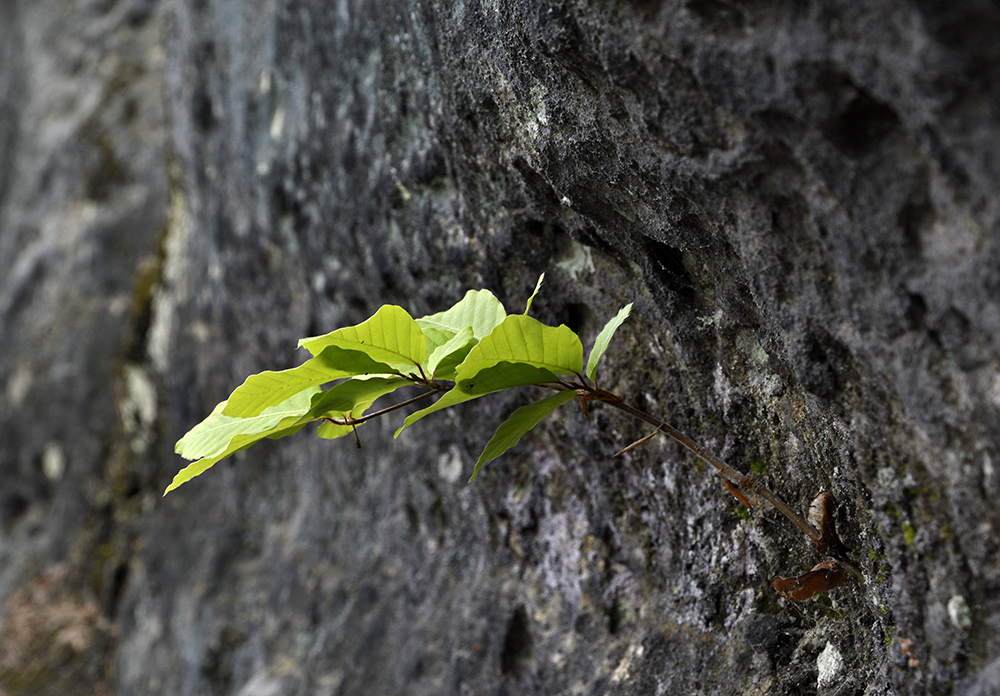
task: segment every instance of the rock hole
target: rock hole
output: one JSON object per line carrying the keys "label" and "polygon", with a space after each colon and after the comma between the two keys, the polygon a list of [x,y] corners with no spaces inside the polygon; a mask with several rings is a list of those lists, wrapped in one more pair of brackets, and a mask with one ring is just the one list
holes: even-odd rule
{"label": "rock hole", "polygon": [[587,305],[580,303],[571,303],[565,306],[565,325],[578,335],[582,336],[596,326],[598,322],[596,317]]}
{"label": "rock hole", "polygon": [[609,612],[609,628],[612,634],[618,634],[630,626],[636,624],[637,620],[637,613],[633,605],[624,597],[617,597],[614,601]]}
{"label": "rock hole", "polygon": [[533,645],[528,618],[524,607],[520,606],[515,611],[509,623],[501,657],[501,669],[503,674],[519,676],[529,672],[533,665]]}
{"label": "rock hole", "polygon": [[927,313],[927,305],[922,295],[915,293],[909,293],[908,296],[909,303],[904,315],[908,326],[910,330],[919,330],[924,326]]}
{"label": "rock hole", "polygon": [[684,251],[680,249],[655,240],[648,240],[647,245],[650,262],[650,269],[660,282],[664,290],[682,303],[693,303],[696,294],[694,281],[684,262]]}
{"label": "rock hole", "polygon": [[858,89],[856,94],[848,103],[842,112],[828,122],[825,131],[827,138],[839,149],[850,157],[859,157],[871,151],[894,130],[900,128],[900,119],[894,110],[888,105],[876,99],[862,89]]}
{"label": "rock hole", "polygon": [[851,357],[850,350],[827,332],[817,332],[807,336],[802,352],[802,357],[796,366],[796,370],[799,381],[805,389],[819,398],[831,400],[837,397],[846,386],[848,379],[846,372],[849,368]]}

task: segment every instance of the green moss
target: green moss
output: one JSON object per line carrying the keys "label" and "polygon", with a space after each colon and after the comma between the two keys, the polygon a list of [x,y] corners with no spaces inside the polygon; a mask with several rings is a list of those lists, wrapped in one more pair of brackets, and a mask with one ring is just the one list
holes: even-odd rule
{"label": "green moss", "polygon": [[916,530],[908,521],[903,521],[901,524],[903,532],[905,545],[910,546],[914,541],[916,534]]}
{"label": "green moss", "polygon": [[763,614],[772,615],[782,615],[785,611],[779,600],[779,595],[768,587],[768,591],[758,592],[756,606],[757,611]]}
{"label": "green moss", "polygon": [[625,627],[636,623],[638,618],[637,613],[632,603],[623,597],[618,597],[614,602],[610,614],[610,629],[612,633],[618,633]]}

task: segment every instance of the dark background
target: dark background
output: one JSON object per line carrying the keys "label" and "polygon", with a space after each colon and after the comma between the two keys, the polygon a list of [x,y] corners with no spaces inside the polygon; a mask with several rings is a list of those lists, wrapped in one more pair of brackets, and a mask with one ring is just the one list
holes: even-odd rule
{"label": "dark background", "polygon": [[[229,0],[6,0],[0,16],[0,695],[227,694],[989,694],[1000,688],[1000,513],[1000,193],[1000,8],[989,2],[490,1]],[[388,302],[419,315],[448,307],[470,287],[488,287],[516,312],[543,270],[548,280],[532,311],[546,322],[565,323],[588,339],[627,301],[637,305],[603,364],[603,384],[672,423],[803,510],[817,490],[834,490],[842,534],[867,580],[793,606],[770,590],[772,576],[800,574],[822,558],[772,510],[750,519],[705,466],[662,437],[618,460],[611,454],[647,431],[617,412],[565,410],[466,485],[475,457],[504,415],[531,394],[498,395],[428,419],[392,441],[398,413],[367,427],[364,449],[302,435],[253,447],[164,499],[159,496],[182,463],[172,444],[251,372],[297,365],[296,339],[360,321]]]}

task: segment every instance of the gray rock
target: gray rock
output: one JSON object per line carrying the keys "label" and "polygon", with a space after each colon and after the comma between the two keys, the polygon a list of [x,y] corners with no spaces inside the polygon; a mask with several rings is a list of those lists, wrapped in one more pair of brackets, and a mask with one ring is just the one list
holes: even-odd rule
{"label": "gray rock", "polygon": [[[1000,118],[999,9],[986,3],[478,2],[278,0],[47,0],[0,4],[0,547],[0,688],[4,694],[203,694],[940,693],[972,684],[997,655],[1000,362]],[[602,366],[602,384],[669,421],[743,471],[753,471],[802,512],[817,491],[831,488],[839,501],[838,528],[867,580],[796,605],[776,597],[770,578],[802,573],[821,560],[804,537],[771,510],[749,518],[704,465],[661,438],[614,460],[611,454],[649,430],[608,409],[564,413],[465,485],[478,453],[504,415],[531,394],[499,395],[423,422],[393,441],[394,417],[363,428],[363,449],[302,435],[253,447],[162,500],[160,494],[181,464],[172,444],[250,373],[297,364],[296,339],[362,320],[388,302],[420,315],[447,307],[471,287],[489,287],[515,312],[544,270],[547,282],[531,311],[545,322],[565,323],[589,340],[623,303],[637,303]]]}

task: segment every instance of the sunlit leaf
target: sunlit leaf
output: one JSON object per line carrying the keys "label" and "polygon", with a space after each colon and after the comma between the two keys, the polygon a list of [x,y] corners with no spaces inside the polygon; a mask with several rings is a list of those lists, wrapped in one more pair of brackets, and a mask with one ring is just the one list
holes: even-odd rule
{"label": "sunlit leaf", "polygon": [[417,324],[424,330],[425,334],[436,332],[447,337],[442,341],[439,336],[433,339],[435,345],[439,345],[467,327],[471,328],[475,339],[481,339],[489,334],[506,316],[506,312],[497,298],[489,290],[469,290],[460,301],[447,310],[416,319]]}
{"label": "sunlit leaf", "polygon": [[545,325],[533,318],[522,315],[510,315],[475,346],[457,369],[457,380],[470,380],[480,372],[501,362],[520,363],[548,370],[556,374],[579,374],[582,370],[582,346],[576,334],[564,325],[553,327]]}
{"label": "sunlit leaf", "polygon": [[491,333],[476,344],[456,370],[456,387],[430,406],[408,416],[395,435],[426,416],[450,406],[507,388],[558,381],[558,374],[578,374],[582,369],[582,346],[577,335],[565,326],[551,327],[523,315],[509,315]]}
{"label": "sunlit leaf", "polygon": [[386,362],[377,362],[364,352],[347,350],[337,344],[326,348],[317,356],[294,368],[282,371],[267,371],[248,377],[244,383],[234,391],[227,401],[223,413],[228,416],[246,418],[258,415],[266,408],[281,403],[293,395],[307,388],[320,385],[347,377],[377,373],[388,373],[394,371],[394,367]]}
{"label": "sunlit leaf", "polygon": [[248,418],[236,418],[224,415],[223,410],[227,402],[220,403],[207,418],[190,430],[176,445],[175,449],[178,454],[190,460],[212,457],[224,452],[229,448],[232,440],[239,436],[263,438],[266,432],[295,422],[307,415],[312,407],[312,396],[320,391],[318,387],[311,387],[301,391],[277,405],[264,409],[259,415]]}
{"label": "sunlit leaf", "polygon": [[357,377],[340,383],[314,397],[310,413],[311,418],[340,417],[351,414],[357,417],[361,415],[360,411],[369,407],[375,400],[400,388],[412,384],[408,379],[388,376],[373,376],[369,377]]}
{"label": "sunlit leaf", "polygon": [[[378,399],[393,392],[398,389],[413,384],[408,380],[403,378],[383,376],[359,377],[348,380],[332,387],[314,399],[314,404],[310,412],[311,419],[332,418],[343,419],[347,417],[359,418]],[[318,436],[325,439],[333,439],[350,433],[354,429],[349,425],[342,425],[325,421],[317,430]]]}
{"label": "sunlit leaf", "polygon": [[445,380],[454,379],[456,367],[463,361],[476,342],[472,327],[465,327],[446,342],[436,347],[429,355],[426,362],[426,372],[434,379]]}
{"label": "sunlit leaf", "polygon": [[294,422],[287,427],[278,427],[271,431],[255,435],[237,435],[230,443],[226,450],[214,456],[203,458],[193,462],[177,473],[171,483],[164,491],[163,496],[203,473],[220,461],[240,451],[247,449],[260,440],[266,438],[274,439],[293,434],[302,428],[304,423]]}
{"label": "sunlit leaf", "polygon": [[194,478],[202,474],[221,460],[233,453],[227,453],[210,458],[201,459],[190,464],[178,472],[173,479],[171,483],[165,490],[163,494],[164,496]]}
{"label": "sunlit leaf", "polygon": [[500,456],[519,441],[522,437],[559,406],[573,399],[576,395],[576,391],[562,391],[538,402],[518,408],[513,413],[497,430],[480,456],[470,482],[476,478],[483,464]]}
{"label": "sunlit leaf", "polygon": [[[549,327],[526,315],[545,280],[543,273],[527,301],[524,315],[507,316],[501,302],[487,290],[472,290],[449,309],[414,320],[403,308],[386,304],[363,323],[299,341],[314,356],[298,367],[281,371],[266,371],[250,377],[176,444],[178,453],[193,461],[175,476],[168,492],[208,470],[212,465],[264,438],[277,438],[296,433],[310,421],[324,421],[316,431],[322,437],[338,437],[349,434],[379,398],[427,378],[455,383],[435,403],[410,415],[396,433],[434,412],[498,391],[524,385],[557,386],[563,375],[580,375],[583,370],[583,351],[578,336],[565,326]],[[559,405],[573,398],[577,392],[567,389],[536,404],[519,409],[497,430],[476,466],[477,473],[484,462],[499,456]],[[613,334],[628,315],[629,305],[600,333],[587,365],[587,373],[593,376]],[[406,405],[403,400],[388,410]]]}
{"label": "sunlit leaf", "polygon": [[423,364],[427,354],[427,341],[419,325],[403,308],[393,305],[384,305],[368,320],[355,326],[343,328],[321,336],[302,339],[299,344],[315,356],[324,352],[328,347],[335,346],[348,350],[365,353],[374,361],[391,365],[395,371],[407,373]]}
{"label": "sunlit leaf", "polygon": [[536,285],[532,293],[528,299],[526,303],[525,309],[523,314],[527,315],[530,309],[532,303],[534,299],[538,293],[543,283],[545,275],[546,274],[542,273],[537,280]]}
{"label": "sunlit leaf", "polygon": [[197,425],[177,443],[176,451],[184,457],[197,460],[180,471],[165,491],[164,495],[206,471],[219,461],[249,447],[261,439],[280,437],[295,433],[310,419],[309,412],[312,402],[312,397],[321,390],[315,387],[300,392],[281,404],[267,409],[258,416],[251,418],[233,418],[222,414],[225,402],[220,403],[209,417]]}
{"label": "sunlit leaf", "polygon": [[599,334],[592,349],[588,359],[586,373],[589,379],[594,380],[599,363],[616,331],[629,315],[633,305],[630,303],[619,311],[617,315],[606,324]]}
{"label": "sunlit leaf", "polygon": [[396,432],[394,437],[398,437],[402,430],[429,415],[450,406],[472,400],[503,389],[558,381],[558,376],[549,370],[522,363],[499,363],[477,373],[475,377],[458,383],[454,388],[447,392],[432,405],[410,415],[404,420],[404,424]]}
{"label": "sunlit leaf", "polygon": [[476,344],[456,370],[456,387],[430,406],[408,416],[396,434],[421,419],[444,408],[504,389],[525,385],[558,382],[558,374],[576,374],[582,370],[582,346],[577,336],[565,326],[551,327],[523,315],[509,315],[491,333]]}

